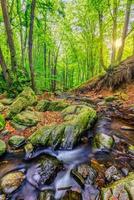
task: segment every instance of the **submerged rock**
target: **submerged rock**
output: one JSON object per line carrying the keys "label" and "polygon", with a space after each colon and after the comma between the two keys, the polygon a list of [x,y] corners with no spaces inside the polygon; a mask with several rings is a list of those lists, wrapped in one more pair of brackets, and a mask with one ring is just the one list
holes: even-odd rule
{"label": "submerged rock", "polygon": [[21,146],[25,143],[25,137],[23,136],[15,135],[11,137],[10,138],[8,142],[11,147],[17,148]]}
{"label": "submerged rock", "polygon": [[102,133],[97,133],[94,138],[93,141],[93,149],[96,150],[107,149],[111,149],[114,144],[114,140],[113,137],[110,136]]}
{"label": "submerged rock", "polygon": [[0,114],[0,131],[3,130],[6,124],[4,117]]}
{"label": "submerged rock", "polygon": [[110,185],[105,188],[103,188],[101,192],[102,200],[118,199],[121,200],[129,200],[134,199],[134,173],[130,173],[127,177],[123,178],[122,179],[117,181]]}
{"label": "submerged rock", "polygon": [[77,144],[81,137],[82,133],[91,127],[97,116],[96,113],[96,111],[90,107],[81,105],[72,105],[74,106],[70,106],[63,110],[62,114],[64,119],[64,123],[59,125],[46,126],[37,131],[29,137],[29,142],[33,144],[35,146],[39,146],[41,145],[46,147],[47,146],[51,146],[55,148],[58,147],[65,149],[71,149]]}
{"label": "submerged rock", "polygon": [[72,190],[66,192],[64,197],[60,199],[63,200],[82,200],[82,196],[81,193],[74,191],[70,191]]}
{"label": "submerged rock", "polygon": [[18,189],[21,185],[25,178],[25,176],[22,172],[18,171],[14,171],[14,172],[9,173],[4,176],[0,181],[0,185],[1,189],[5,194],[9,194],[13,192]]}
{"label": "submerged rock", "polygon": [[0,156],[2,156],[6,151],[6,145],[4,141],[0,140]]}
{"label": "submerged rock", "polygon": [[61,169],[61,164],[57,159],[50,157],[46,156],[42,156],[36,160],[33,166],[28,169],[27,176],[27,180],[34,186],[40,189],[42,189],[46,183],[48,185],[52,183],[59,170]]}
{"label": "submerged rock", "polygon": [[63,100],[57,101],[44,100],[40,100],[42,101],[39,101],[36,107],[36,110],[39,111],[43,112],[46,111],[61,111],[67,107],[69,105],[64,101]]}
{"label": "submerged rock", "polygon": [[29,106],[31,106],[37,102],[37,98],[35,94],[31,88],[30,87],[26,87],[16,98],[13,102],[9,108],[7,117],[10,118],[11,118],[15,115],[19,113],[23,110]]}
{"label": "submerged rock", "polygon": [[31,111],[27,110],[25,111],[23,111],[15,116],[14,118],[13,116],[13,122],[18,123],[16,124],[22,125],[28,127],[34,126],[35,125],[40,121],[39,116],[40,115],[36,112]]}
{"label": "submerged rock", "polygon": [[43,191],[45,192],[40,192],[38,200],[55,200],[54,195],[55,194],[51,191]]}

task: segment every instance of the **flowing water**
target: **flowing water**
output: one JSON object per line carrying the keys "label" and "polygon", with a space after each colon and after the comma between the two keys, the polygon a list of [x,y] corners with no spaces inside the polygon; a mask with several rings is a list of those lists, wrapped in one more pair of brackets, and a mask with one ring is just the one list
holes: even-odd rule
{"label": "flowing water", "polygon": [[[16,170],[22,170],[26,175],[26,179],[23,183],[21,187],[11,195],[7,196],[9,200],[37,200],[40,192],[44,190],[53,190],[55,193],[55,199],[61,199],[64,195],[67,189],[72,188],[78,188],[82,193],[84,189],[75,181],[71,174],[71,170],[80,164],[88,162],[89,164],[91,159],[96,159],[103,163],[107,163],[110,162],[114,163],[116,162],[115,158],[115,154],[112,154],[112,151],[104,151],[93,153],[91,146],[92,141],[90,137],[92,133],[88,133],[90,143],[80,145],[79,147],[73,150],[67,151],[61,150],[55,151],[50,148],[46,149],[37,149],[32,156],[32,159],[28,160],[25,156],[24,152],[14,153],[7,153],[0,161],[0,178],[9,172]],[[63,170],[59,171],[52,184],[44,185],[41,187],[36,186],[36,184],[32,184],[31,178],[34,172],[37,168],[37,161],[43,153],[44,156],[45,154],[55,157],[64,164]],[[113,125],[111,119],[107,118],[103,118],[97,123],[93,132],[95,133],[99,131],[108,134],[112,134],[114,130],[116,134],[119,129],[115,123]],[[127,131],[127,138],[125,134],[124,134],[118,133],[118,138],[120,134],[122,139],[129,141],[128,135],[130,135],[130,139],[134,133]],[[88,188],[91,192],[97,190],[90,186],[92,188]],[[83,193],[83,197],[86,194]],[[119,160],[116,161],[119,162]],[[35,178],[38,179],[38,177]],[[116,122],[118,125],[117,121]]]}

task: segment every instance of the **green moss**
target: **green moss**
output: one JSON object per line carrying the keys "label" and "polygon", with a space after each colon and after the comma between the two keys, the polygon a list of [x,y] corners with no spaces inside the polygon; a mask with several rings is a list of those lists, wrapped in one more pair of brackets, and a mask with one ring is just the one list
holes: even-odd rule
{"label": "green moss", "polygon": [[102,133],[97,133],[94,138],[93,143],[93,148],[96,149],[106,148],[110,149],[113,145],[114,143],[114,139],[112,137]]}
{"label": "green moss", "polygon": [[46,100],[42,100],[40,101],[39,101],[36,107],[37,112],[38,111],[42,111],[41,112],[47,111],[48,107],[49,109],[50,101]]}
{"label": "green moss", "polygon": [[32,145],[37,146],[41,145],[48,146],[50,141],[51,132],[54,128],[54,126],[46,126],[39,129],[40,130],[35,131],[35,133],[31,135],[28,139],[31,144],[32,142]]}
{"label": "green moss", "polygon": [[3,130],[6,124],[4,117],[0,114],[0,131]]}
{"label": "green moss", "polygon": [[6,145],[4,141],[0,140],[0,156],[1,156],[5,153],[6,149]]}
{"label": "green moss", "polygon": [[114,198],[112,197],[116,197],[116,195],[124,197],[127,196],[127,199],[133,199],[134,195],[134,173],[132,172],[131,174],[130,172],[128,176],[117,181],[111,184],[104,188],[102,188],[101,193],[102,199],[105,200],[109,200]]}
{"label": "green moss", "polygon": [[23,110],[29,106],[31,106],[37,102],[37,98],[35,94],[31,88],[27,87],[21,92],[23,93],[20,93],[14,101],[9,108],[8,113],[8,118],[12,118],[15,115],[19,113]]}
{"label": "green moss", "polygon": [[61,111],[69,105],[65,102],[63,101],[52,101],[46,100],[42,100],[40,101],[39,101],[36,107],[36,110],[41,111]]}
{"label": "green moss", "polygon": [[23,111],[15,116],[14,118],[13,116],[13,122],[17,123],[24,126],[30,127],[36,125],[39,121],[39,117],[37,113],[32,111],[30,111],[26,110],[28,111]]}
{"label": "green moss", "polygon": [[5,108],[3,104],[1,102],[0,105],[0,111],[1,113],[4,109]]}
{"label": "green moss", "polygon": [[73,105],[68,107],[63,110],[64,120],[65,122],[59,125],[48,126],[36,131],[36,132],[29,137],[29,142],[33,144],[35,146],[39,146],[39,145],[56,147],[58,146],[62,147],[66,149],[69,148],[73,148],[73,147],[79,140],[82,134],[86,129],[90,128],[92,124],[95,120],[97,116],[96,111],[93,109],[87,106],[79,105]]}
{"label": "green moss", "polygon": [[19,147],[23,142],[24,144],[25,138],[25,137],[17,135],[15,135],[11,137],[10,138],[8,142],[10,146],[15,147]]}
{"label": "green moss", "polygon": [[106,98],[105,96],[105,101],[108,102],[114,102],[112,101],[119,99],[115,96],[107,96]]}

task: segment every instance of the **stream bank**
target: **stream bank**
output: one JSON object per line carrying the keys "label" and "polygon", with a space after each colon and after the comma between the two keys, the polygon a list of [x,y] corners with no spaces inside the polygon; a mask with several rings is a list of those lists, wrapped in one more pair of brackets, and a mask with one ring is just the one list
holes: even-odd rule
{"label": "stream bank", "polygon": [[[121,200],[125,193],[125,199],[133,199],[133,193],[134,181],[133,177],[134,165],[134,125],[129,123],[131,119],[125,120],[118,115],[120,111],[115,100],[108,100],[105,105],[103,100],[98,101],[97,104],[93,105],[81,100],[78,102],[61,100],[42,100],[37,104],[37,99],[29,88],[29,94],[29,98],[25,96],[28,92],[24,91],[14,100],[11,106],[7,106],[6,110],[7,116],[3,114],[7,120],[21,126],[21,132],[27,130],[26,126],[30,126],[30,130],[35,126],[34,121],[39,124],[41,114],[44,112],[43,118],[46,112],[54,112],[60,111],[62,118],[60,123],[34,129],[30,136],[26,138],[23,136],[13,138],[13,135],[6,140],[6,152],[0,158],[0,169],[1,199],[22,200],[27,200],[60,199],[64,200],[69,199],[81,199],[85,200],[102,199],[108,200],[114,198]],[[14,108],[16,103],[22,107]],[[27,109],[31,112],[26,115]],[[30,101],[30,94],[33,99]],[[31,102],[30,107],[27,102]],[[2,135],[5,129],[1,131]],[[117,190],[114,189],[116,184]],[[32,113],[34,117],[30,117]],[[23,100],[22,105],[20,100]],[[35,118],[36,111],[36,120]]]}

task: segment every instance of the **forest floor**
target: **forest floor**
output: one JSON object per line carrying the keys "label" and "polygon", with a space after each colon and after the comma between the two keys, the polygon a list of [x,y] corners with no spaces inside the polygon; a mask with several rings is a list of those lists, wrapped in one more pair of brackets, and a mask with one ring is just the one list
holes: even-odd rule
{"label": "forest floor", "polygon": [[[78,99],[79,96],[80,101],[83,101],[83,97],[85,100],[85,97],[87,102],[88,100],[88,99],[93,102],[104,101],[102,100],[108,97],[118,96],[122,103],[121,106],[122,112],[126,112],[131,105],[134,104],[134,85],[132,82],[131,84],[127,84],[125,88],[120,89],[116,91],[111,91],[107,89],[104,89],[96,92],[94,91],[89,91],[84,92],[84,88],[83,87],[83,92],[79,92],[78,89],[76,93],[75,90],[73,93],[69,94],[69,97],[73,95],[75,97],[73,98],[66,98],[67,95],[65,93],[65,101],[69,103],[74,103],[76,99],[75,100],[76,95]],[[23,131],[16,130],[11,124],[10,121],[7,121],[6,123],[6,127],[5,127],[10,133],[9,135],[5,135],[2,139],[5,141],[8,141],[9,137],[13,136],[14,135],[19,135],[23,136],[27,138],[28,137],[34,132],[41,127],[46,125],[59,124],[63,122],[63,120],[60,112],[56,111],[47,111],[45,112],[41,112],[41,119],[37,126],[32,127],[28,128]],[[61,100],[62,99],[51,93],[45,92],[41,95],[38,95],[38,101],[41,100],[45,99],[55,101]],[[97,106],[97,110],[99,111],[104,108],[101,104],[98,103]],[[6,109],[3,113],[4,116],[6,112]]]}

